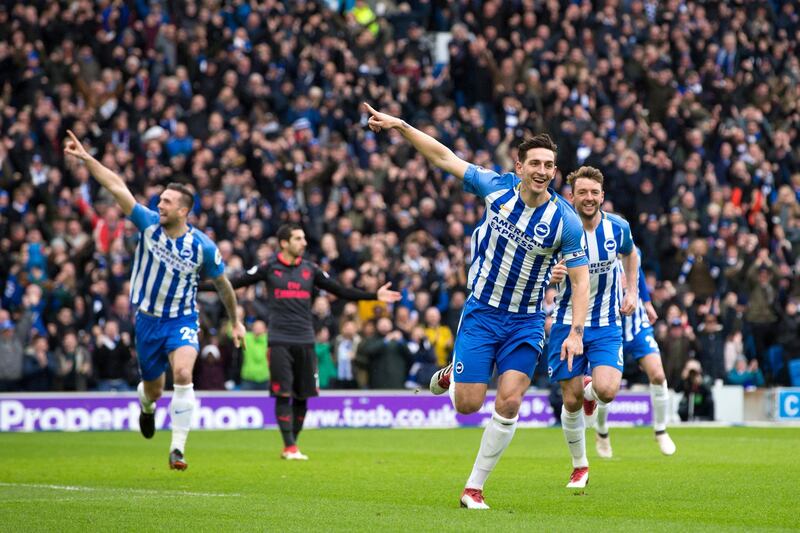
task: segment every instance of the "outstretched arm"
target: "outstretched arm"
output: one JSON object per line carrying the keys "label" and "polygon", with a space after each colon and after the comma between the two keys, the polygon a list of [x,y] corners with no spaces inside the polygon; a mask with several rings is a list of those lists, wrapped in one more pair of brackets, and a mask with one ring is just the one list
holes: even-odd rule
{"label": "outstretched arm", "polygon": [[238,321],[236,312],[237,310],[237,301],[234,289],[227,277],[224,274],[215,278],[213,282],[216,290],[219,296],[222,301],[232,325],[232,335],[235,347],[240,347],[243,343],[246,330],[243,324]]}
{"label": "outstretched arm", "polygon": [[378,132],[382,129],[397,129],[402,136],[407,140],[433,165],[459,178],[463,179],[470,164],[455,155],[451,150],[431,136],[411,126],[401,119],[375,110],[370,105],[365,103],[366,108],[370,114],[368,125],[373,131]]}
{"label": "outstretched arm", "polygon": [[387,283],[380,287],[377,292],[370,292],[355,288],[346,287],[330,279],[324,271],[317,269],[315,273],[314,285],[340,298],[348,300],[379,300],[388,303],[399,301],[402,295],[399,292],[390,290],[391,283]]}
{"label": "outstretched arm", "polygon": [[65,145],[64,153],[84,162],[92,175],[99,183],[113,195],[125,215],[129,216],[132,212],[136,204],[136,200],[121,177],[103,165],[88,153],[71,130],[66,131],[71,139]]}
{"label": "outstretched arm", "polygon": [[[266,279],[264,272],[264,263],[251,268],[242,275],[229,279],[229,282],[234,289],[249,286]],[[208,281],[201,282],[198,287],[198,291],[210,291],[216,289],[216,278],[213,283]]]}

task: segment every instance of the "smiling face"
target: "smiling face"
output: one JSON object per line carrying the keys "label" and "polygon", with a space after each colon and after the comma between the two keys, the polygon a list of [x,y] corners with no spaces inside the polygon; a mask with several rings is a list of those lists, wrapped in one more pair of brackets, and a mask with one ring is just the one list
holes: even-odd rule
{"label": "smiling face", "polygon": [[161,225],[169,227],[180,225],[185,223],[190,209],[182,202],[182,194],[176,190],[168,189],[161,194],[158,207]]}
{"label": "smiling face", "polygon": [[573,184],[573,203],[575,208],[578,212],[582,219],[592,219],[598,212],[604,200],[604,194],[601,183],[589,178],[577,178]]}
{"label": "smiling face", "polygon": [[545,192],[555,174],[556,169],[555,160],[555,154],[552,150],[544,148],[531,148],[526,152],[524,161],[521,160],[516,163],[516,173],[520,176],[524,188],[536,194],[540,194]]}

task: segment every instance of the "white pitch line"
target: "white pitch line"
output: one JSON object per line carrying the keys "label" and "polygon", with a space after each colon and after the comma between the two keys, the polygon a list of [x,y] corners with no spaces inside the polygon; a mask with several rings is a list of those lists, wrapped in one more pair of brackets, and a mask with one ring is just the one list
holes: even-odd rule
{"label": "white pitch line", "polygon": [[44,484],[14,483],[0,482],[0,487],[18,487],[53,490],[80,492],[119,492],[127,494],[157,495],[162,496],[182,496],[205,497],[237,497],[242,495],[237,493],[216,493],[162,490],[109,487],[94,487],[63,485]]}

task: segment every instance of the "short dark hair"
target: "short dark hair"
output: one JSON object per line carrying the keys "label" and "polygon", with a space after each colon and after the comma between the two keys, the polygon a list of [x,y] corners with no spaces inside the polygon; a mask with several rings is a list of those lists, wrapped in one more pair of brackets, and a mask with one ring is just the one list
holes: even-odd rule
{"label": "short dark hair", "polygon": [[175,182],[167,184],[166,189],[169,190],[173,190],[181,193],[181,203],[191,211],[194,206],[194,193],[192,189],[187,185]]}
{"label": "short dark hair", "polygon": [[289,241],[293,232],[297,230],[302,230],[302,228],[299,224],[295,223],[285,223],[280,226],[277,231],[276,236],[280,245],[280,241]]}
{"label": "short dark hair", "polygon": [[567,179],[567,183],[574,189],[575,180],[582,178],[589,179],[598,182],[602,187],[604,180],[602,172],[596,168],[591,166],[583,166],[568,175]]}
{"label": "short dark hair", "polygon": [[554,156],[557,155],[557,146],[549,135],[545,133],[541,133],[531,138],[524,139],[518,146],[518,159],[523,164],[528,151],[535,148],[542,148],[550,150],[554,153]]}

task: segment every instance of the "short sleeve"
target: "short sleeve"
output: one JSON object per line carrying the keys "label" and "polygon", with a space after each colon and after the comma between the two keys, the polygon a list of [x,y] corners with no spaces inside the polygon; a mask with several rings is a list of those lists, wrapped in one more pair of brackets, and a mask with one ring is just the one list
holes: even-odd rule
{"label": "short sleeve", "polygon": [[202,240],[203,256],[203,270],[205,275],[210,278],[216,278],[223,274],[225,269],[225,265],[220,252],[216,245],[210,240],[210,239],[206,238]]}
{"label": "short sleeve", "polygon": [[620,253],[624,255],[630,255],[634,251],[633,246],[633,240],[629,223],[623,219],[620,219],[621,233]]}
{"label": "short sleeve", "polygon": [[141,233],[143,231],[148,227],[159,223],[160,219],[159,214],[138,203],[136,203],[131,213],[128,217],[134,224]]}
{"label": "short sleeve", "polygon": [[463,190],[483,198],[495,191],[512,188],[517,184],[517,179],[512,172],[501,175],[491,170],[471,164],[468,168],[464,175]]}
{"label": "short sleeve", "polygon": [[589,264],[582,243],[583,231],[583,227],[577,215],[570,210],[563,209],[563,223],[561,247],[562,256],[566,259],[566,267],[571,268],[577,267]]}

